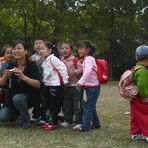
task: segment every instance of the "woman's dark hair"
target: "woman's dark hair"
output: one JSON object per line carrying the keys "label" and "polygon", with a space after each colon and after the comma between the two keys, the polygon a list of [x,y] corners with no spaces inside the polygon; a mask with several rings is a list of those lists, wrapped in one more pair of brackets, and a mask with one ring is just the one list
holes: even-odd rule
{"label": "woman's dark hair", "polygon": [[72,48],[70,49],[73,50],[73,46],[72,43],[67,41],[68,42],[62,42],[61,45],[62,47],[62,44],[66,44],[70,46],[68,47]]}
{"label": "woman's dark hair", "polygon": [[57,45],[55,45],[48,41],[44,41],[44,45],[49,49],[52,49],[52,54],[54,54],[58,59],[60,55],[59,52],[59,51],[56,46]]}
{"label": "woman's dark hair", "polygon": [[7,48],[12,48],[12,46],[8,44],[4,45],[2,49],[1,48],[1,52],[0,55],[3,56],[4,56]]}
{"label": "woman's dark hair", "polygon": [[83,47],[91,49],[90,50],[89,55],[93,55],[95,53],[96,47],[95,46],[91,41],[87,40],[83,40],[79,42],[78,41],[77,47]]}
{"label": "woman's dark hair", "polygon": [[19,40],[15,42],[12,47],[13,47],[14,49],[17,44],[21,44],[24,48],[25,50],[29,50],[29,45],[24,41],[19,41]]}

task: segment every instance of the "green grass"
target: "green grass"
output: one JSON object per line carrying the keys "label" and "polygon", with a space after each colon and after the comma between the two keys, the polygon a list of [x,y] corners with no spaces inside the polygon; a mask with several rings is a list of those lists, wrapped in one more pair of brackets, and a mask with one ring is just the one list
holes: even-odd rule
{"label": "green grass", "polygon": [[97,107],[98,112],[100,116],[102,128],[98,130],[94,130],[85,133],[73,132],[71,128],[65,129],[61,127],[54,131],[50,132],[43,131],[41,128],[35,126],[28,129],[21,129],[18,124],[6,124],[0,123],[0,148],[26,148],[24,147],[33,148],[44,148],[48,147],[53,148],[144,148],[148,147],[148,145],[144,142],[132,142],[129,138],[129,116],[125,115],[124,116],[124,112],[129,111],[129,106],[128,102],[123,99],[119,97],[117,83],[109,83],[109,84],[102,86],[101,95],[98,102]]}

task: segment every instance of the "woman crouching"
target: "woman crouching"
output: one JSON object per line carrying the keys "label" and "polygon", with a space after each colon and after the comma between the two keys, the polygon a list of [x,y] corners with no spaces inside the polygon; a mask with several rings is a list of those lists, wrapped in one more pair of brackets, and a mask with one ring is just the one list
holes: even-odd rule
{"label": "woman crouching", "polygon": [[18,115],[20,115],[21,119],[21,123],[23,128],[26,128],[30,126],[30,117],[28,111],[29,108],[33,107],[36,103],[40,103],[38,100],[40,84],[40,76],[39,71],[36,64],[33,62],[28,61],[27,54],[28,56],[28,50],[29,50],[28,46],[25,42],[21,41],[17,41],[13,46],[13,54],[16,61],[16,62],[13,69],[7,70],[5,72],[2,78],[0,78],[0,85],[4,85],[3,86],[8,84],[8,79],[11,78],[9,82],[9,86],[11,84],[9,95],[9,100],[8,104],[3,107],[0,111],[0,122],[9,122],[14,121],[16,120]]}

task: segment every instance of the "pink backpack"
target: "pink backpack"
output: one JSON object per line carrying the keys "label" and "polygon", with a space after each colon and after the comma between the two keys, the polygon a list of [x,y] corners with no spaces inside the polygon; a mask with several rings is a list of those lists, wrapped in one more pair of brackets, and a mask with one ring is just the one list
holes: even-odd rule
{"label": "pink backpack", "polygon": [[133,78],[134,80],[134,75],[135,71],[139,70],[139,69],[143,68],[141,65],[140,67],[134,68],[130,70],[125,71],[121,77],[119,83],[119,90],[121,97],[122,97],[130,101],[135,98],[136,98],[136,96],[138,95],[138,91],[139,92],[137,87],[135,83],[134,85]]}

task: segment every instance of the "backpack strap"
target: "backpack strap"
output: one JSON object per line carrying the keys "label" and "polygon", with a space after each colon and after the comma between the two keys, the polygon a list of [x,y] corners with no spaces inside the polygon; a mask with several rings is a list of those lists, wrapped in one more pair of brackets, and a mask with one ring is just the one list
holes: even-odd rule
{"label": "backpack strap", "polygon": [[143,66],[137,66],[139,67],[134,66],[132,69],[132,70],[134,74],[137,70],[141,69],[145,69],[145,67]]}
{"label": "backpack strap", "polygon": [[[51,59],[53,58],[51,56],[50,61],[50,62],[54,69],[52,70],[55,71],[56,71],[58,75],[60,82],[61,86],[64,86],[64,81],[60,73],[56,67],[54,65]],[[51,75],[52,77],[52,74]]]}

